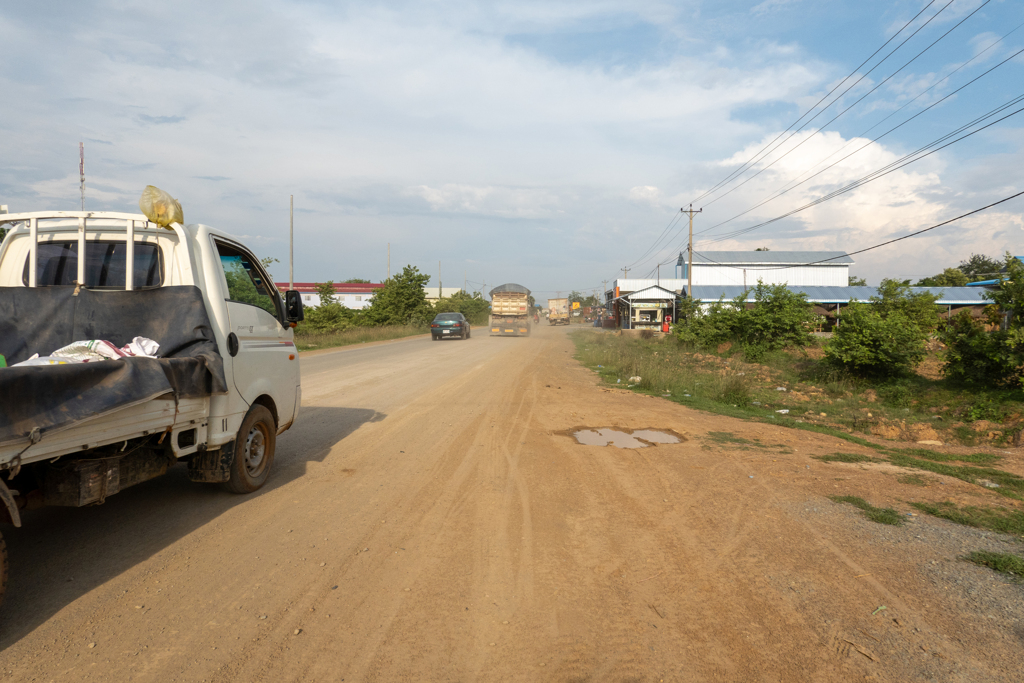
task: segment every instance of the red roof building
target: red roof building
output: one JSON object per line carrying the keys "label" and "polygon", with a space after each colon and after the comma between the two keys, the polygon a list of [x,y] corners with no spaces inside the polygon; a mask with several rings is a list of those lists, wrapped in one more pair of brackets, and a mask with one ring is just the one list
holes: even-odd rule
{"label": "red roof building", "polygon": [[[383,289],[384,285],[379,283],[334,283],[335,300],[350,309],[361,309],[368,306],[377,290]],[[303,306],[308,307],[317,306],[321,303],[317,290],[317,283],[309,282],[295,282],[294,289],[302,293]],[[288,290],[288,283],[277,283],[278,288],[281,292]]]}

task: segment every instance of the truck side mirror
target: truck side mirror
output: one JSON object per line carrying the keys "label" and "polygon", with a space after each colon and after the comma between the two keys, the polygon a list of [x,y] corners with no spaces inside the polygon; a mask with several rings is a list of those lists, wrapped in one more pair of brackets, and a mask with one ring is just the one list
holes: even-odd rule
{"label": "truck side mirror", "polygon": [[304,320],[304,309],[300,291],[291,290],[286,292],[286,320],[290,323],[297,323]]}

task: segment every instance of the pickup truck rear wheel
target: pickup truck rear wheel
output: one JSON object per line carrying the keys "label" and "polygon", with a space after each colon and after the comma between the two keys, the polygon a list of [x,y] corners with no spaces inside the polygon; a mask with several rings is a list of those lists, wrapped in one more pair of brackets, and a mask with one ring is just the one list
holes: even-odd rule
{"label": "pickup truck rear wheel", "polygon": [[241,494],[254,492],[263,486],[269,475],[275,452],[277,430],[273,416],[267,408],[259,404],[254,404],[250,409],[242,423],[235,441],[235,452],[227,488],[233,492]]}

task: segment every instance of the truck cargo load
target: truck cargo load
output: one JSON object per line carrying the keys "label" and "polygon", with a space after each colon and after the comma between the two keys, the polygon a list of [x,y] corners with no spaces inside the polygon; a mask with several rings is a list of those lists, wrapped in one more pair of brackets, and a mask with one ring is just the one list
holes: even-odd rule
{"label": "truck cargo load", "polygon": [[491,289],[491,313],[489,321],[490,336],[528,336],[530,332],[530,319],[529,302],[530,290],[520,285],[512,283],[508,283]]}
{"label": "truck cargo load", "polygon": [[567,298],[548,299],[549,309],[549,324],[552,325],[570,324],[569,311],[569,303]]}

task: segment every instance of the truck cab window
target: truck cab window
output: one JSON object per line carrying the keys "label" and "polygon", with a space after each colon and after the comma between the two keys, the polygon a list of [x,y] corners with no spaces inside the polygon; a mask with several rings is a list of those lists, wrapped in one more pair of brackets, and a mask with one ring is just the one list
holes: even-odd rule
{"label": "truck cab window", "polygon": [[218,241],[216,245],[228,287],[228,300],[255,306],[264,310],[278,319],[278,297],[277,293],[251,255],[239,249]]}
{"label": "truck cab window", "polygon": [[[91,240],[86,243],[85,287],[99,289],[124,289],[126,284],[127,259],[125,242]],[[40,242],[37,247],[37,286],[72,285],[76,282],[78,271],[78,245],[77,241],[62,241]],[[162,286],[162,265],[159,247],[155,244],[136,241],[134,245],[133,274],[133,287],[137,289]],[[29,257],[26,257],[22,280],[28,286]]]}

